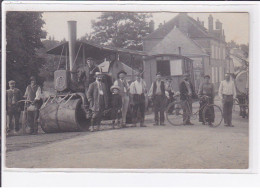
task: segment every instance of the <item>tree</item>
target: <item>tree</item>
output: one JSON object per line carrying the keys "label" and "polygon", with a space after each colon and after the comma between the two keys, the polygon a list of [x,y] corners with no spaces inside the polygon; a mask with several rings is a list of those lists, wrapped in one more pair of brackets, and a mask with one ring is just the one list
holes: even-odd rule
{"label": "tree", "polygon": [[[90,41],[98,44],[111,46],[130,49],[137,50],[143,50],[142,43],[142,37],[147,36],[153,29],[153,22],[151,22],[149,27],[149,20],[153,15],[145,13],[123,12],[103,12],[97,21],[92,21],[92,25],[93,31],[91,34]],[[120,57],[122,62],[127,63],[125,64],[130,65],[131,61],[129,56],[123,55]],[[137,66],[140,66],[141,59],[137,58],[134,64]]]}
{"label": "tree", "polygon": [[6,65],[7,65],[6,72],[7,81],[11,80],[15,80],[17,83],[17,87],[24,90],[28,82],[30,76],[34,76],[38,77],[39,69],[44,63],[44,59],[37,55],[37,50],[43,47],[41,40],[42,38],[46,38],[46,32],[42,30],[42,28],[45,22],[42,19],[42,12],[7,12],[6,19],[6,36],[7,44],[6,48],[7,52]]}
{"label": "tree", "polygon": [[93,31],[92,36],[92,40],[100,44],[107,45],[124,48],[130,48],[135,49],[142,50],[142,38],[150,33],[150,30],[148,20],[152,15],[144,13],[124,12],[103,12],[97,21],[92,21],[92,25]]}

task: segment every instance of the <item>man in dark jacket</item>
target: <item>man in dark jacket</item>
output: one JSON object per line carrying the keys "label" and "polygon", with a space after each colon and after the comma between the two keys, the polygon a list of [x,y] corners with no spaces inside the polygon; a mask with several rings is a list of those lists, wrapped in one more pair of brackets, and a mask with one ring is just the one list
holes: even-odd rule
{"label": "man in dark jacket", "polygon": [[97,131],[98,129],[99,131],[102,118],[103,111],[108,108],[108,94],[107,89],[104,83],[102,83],[102,78],[103,76],[101,72],[96,72],[96,81],[90,84],[89,88],[87,92],[87,98],[90,104],[90,107],[89,107],[92,111],[91,127],[90,131],[94,131],[95,130],[94,126],[96,123],[97,127]]}
{"label": "man in dark jacket", "polygon": [[[149,94],[148,96],[152,98],[154,106],[155,121],[154,125],[158,126],[160,121],[160,125],[165,125],[164,122],[164,114],[166,102],[165,89],[165,85],[163,81],[162,82],[161,74],[159,71],[156,75],[156,80],[153,82],[149,92]],[[160,116],[159,118],[159,114],[160,112]]]}
{"label": "man in dark jacket", "polygon": [[13,120],[14,118],[15,127],[14,125],[15,132],[18,132],[19,130],[19,120],[21,111],[20,107],[18,103],[18,101],[22,99],[22,94],[20,90],[16,88],[15,87],[15,81],[11,80],[10,82],[9,80],[9,85],[10,89],[8,89],[6,93],[7,109],[7,114],[9,119],[8,126],[8,132],[11,130],[13,130]]}
{"label": "man in dark jacket", "polygon": [[179,86],[180,94],[180,98],[183,111],[183,124],[186,125],[193,125],[190,121],[190,116],[192,113],[192,98],[196,96],[192,83],[190,81],[190,75],[188,74],[184,74],[184,78],[182,82],[181,82]]}

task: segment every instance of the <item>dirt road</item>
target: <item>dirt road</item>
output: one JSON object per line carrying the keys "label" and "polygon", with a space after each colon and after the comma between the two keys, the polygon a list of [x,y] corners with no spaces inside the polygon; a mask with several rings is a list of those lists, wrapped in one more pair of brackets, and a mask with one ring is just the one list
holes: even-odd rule
{"label": "dirt road", "polygon": [[[248,168],[248,133],[248,120],[240,118],[236,113],[233,120],[234,128],[221,126],[217,128],[211,128],[200,124],[194,121],[195,126],[186,126],[174,127],[169,124],[163,127],[154,127],[150,121],[147,128],[131,128],[111,130],[106,130],[92,133],[88,132],[78,133],[46,134],[42,134],[35,136],[16,136],[7,138],[7,158],[6,163],[7,167],[26,168],[127,168],[152,168],[156,169],[160,168],[185,169],[183,168],[194,169],[212,169],[216,168],[223,169],[243,169]],[[147,119],[152,121],[152,114]]]}

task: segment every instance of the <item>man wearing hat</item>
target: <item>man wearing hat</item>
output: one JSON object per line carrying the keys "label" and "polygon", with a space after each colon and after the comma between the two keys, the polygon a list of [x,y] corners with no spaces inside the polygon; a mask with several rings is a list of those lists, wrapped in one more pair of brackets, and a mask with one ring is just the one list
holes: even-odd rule
{"label": "man wearing hat", "polygon": [[[38,129],[37,122],[39,116],[39,112],[41,96],[41,89],[39,85],[37,85],[36,80],[37,79],[33,76],[31,77],[30,78],[30,85],[27,86],[24,97],[25,99],[30,101],[30,104],[29,102],[27,110],[28,112],[28,125],[30,129],[30,134],[36,134],[38,133]],[[34,107],[34,109],[30,109],[29,107]]]}
{"label": "man wearing hat", "polygon": [[[164,114],[166,103],[165,88],[165,84],[162,80],[160,71],[159,73],[158,71],[156,75],[156,80],[153,82],[149,91],[149,97],[152,98],[154,106],[154,110],[155,118],[154,116],[155,121],[154,125],[165,125],[164,122]],[[160,117],[159,115],[160,112]]]}
{"label": "man wearing hat", "polygon": [[127,74],[126,72],[122,70],[123,71],[118,72],[117,76],[118,78],[114,83],[115,86],[119,86],[120,90],[120,94],[122,98],[122,128],[126,127],[126,117],[128,109],[129,103],[129,89],[130,91],[129,85],[126,80],[125,78]]}
{"label": "man wearing hat", "polygon": [[118,127],[121,127],[119,126],[121,113],[122,105],[122,98],[119,93],[120,91],[120,87],[118,86],[113,85],[110,89],[110,90],[112,94],[111,101],[112,109],[111,113],[112,121],[112,128],[116,127],[115,126],[115,121],[117,120]]}
{"label": "man wearing hat", "polygon": [[8,132],[11,130],[13,130],[13,120],[14,118],[15,127],[14,125],[15,132],[18,132],[19,130],[19,120],[21,111],[18,101],[22,99],[22,95],[21,91],[17,88],[15,88],[15,81],[12,80],[8,82],[9,84],[9,88],[6,93],[6,100],[8,120]]}
{"label": "man wearing hat", "polygon": [[237,94],[236,93],[236,89],[235,84],[230,78],[230,74],[225,74],[225,80],[221,81],[219,89],[219,96],[222,101],[223,107],[223,111],[224,125],[228,127],[234,127],[232,124],[232,115],[233,101]]}
{"label": "man wearing hat", "polygon": [[192,112],[192,98],[195,97],[195,92],[192,84],[190,81],[190,75],[188,74],[184,74],[183,76],[183,80],[180,84],[179,86],[180,94],[180,98],[183,111],[183,124],[186,125],[193,125],[190,121],[190,115]]}
{"label": "man wearing hat", "polygon": [[[210,77],[209,75],[205,75],[204,77],[204,81],[200,84],[198,94],[200,101],[199,121],[200,122],[202,122],[202,124],[206,124],[204,123],[207,122],[211,126],[214,121],[214,116],[215,118],[213,106],[212,109],[207,111],[205,117],[206,115],[206,121],[205,120],[204,122],[202,114],[203,112],[202,106],[203,108],[206,102],[207,104],[207,100],[209,100],[210,105],[211,104],[214,104],[214,86],[211,82],[210,84]],[[209,98],[207,99],[205,97],[205,96]]]}
{"label": "man wearing hat", "polygon": [[138,117],[138,109],[140,113],[140,127],[147,127],[144,125],[145,113],[145,96],[147,92],[146,85],[145,81],[141,79],[141,73],[137,73],[136,76],[136,81],[132,82],[130,86],[130,94],[133,101],[133,127],[136,127],[136,125]]}
{"label": "man wearing hat", "polygon": [[97,61],[94,58],[90,57],[89,56],[86,60],[86,64],[81,68],[77,71],[79,71],[79,78],[78,78],[80,82],[83,82],[85,90],[85,92],[86,94],[89,87],[89,85],[95,81],[95,74],[96,72],[100,72],[100,70],[97,65],[96,67],[95,61]]}
{"label": "man wearing hat", "polygon": [[95,77],[96,77],[96,81],[90,84],[89,88],[87,92],[87,98],[89,102],[89,108],[92,110],[91,127],[90,131],[94,131],[95,130],[94,126],[97,125],[97,131],[98,129],[99,131],[102,118],[103,111],[108,108],[108,95],[106,87],[104,83],[102,83],[103,74],[100,72],[96,72]]}

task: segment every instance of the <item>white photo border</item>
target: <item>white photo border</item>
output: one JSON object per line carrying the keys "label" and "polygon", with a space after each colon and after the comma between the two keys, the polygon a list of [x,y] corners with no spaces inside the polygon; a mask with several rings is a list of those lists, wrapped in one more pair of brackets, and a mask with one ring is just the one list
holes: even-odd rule
{"label": "white photo border", "polygon": [[[225,185],[229,180],[228,176],[232,174],[237,177],[242,174],[253,175],[257,175],[259,166],[259,142],[260,136],[257,130],[260,126],[260,122],[257,118],[257,108],[260,104],[258,99],[259,93],[257,87],[260,83],[260,79],[256,72],[260,72],[259,48],[260,42],[259,38],[260,30],[259,32],[260,4],[257,2],[169,2],[125,1],[121,2],[93,1],[86,2],[78,1],[69,2],[51,1],[15,1],[9,2],[7,1],[2,3],[2,64],[6,62],[5,50],[5,27],[6,11],[98,11],[125,11],[148,12],[205,12],[249,12],[249,29],[249,42],[250,50],[249,54],[250,68],[249,74],[250,82],[250,106],[249,135],[249,169],[101,169],[79,168],[74,169],[66,168],[50,168],[32,169],[14,168],[10,169],[5,167],[5,149],[6,145],[5,132],[6,117],[4,108],[6,100],[5,97],[5,92],[2,92],[2,166],[3,173],[2,180],[3,185],[41,185],[34,177],[41,178],[43,184],[55,186],[53,183],[57,184],[56,177],[62,177],[67,180],[61,184],[65,186],[70,184],[69,180],[74,180],[71,176],[76,178],[77,181],[86,176],[89,183],[83,180],[78,183],[72,183],[72,185],[98,185],[107,184],[104,179],[112,184],[117,185],[117,181],[124,185],[123,180],[119,177],[130,177],[137,179],[129,184],[139,185],[140,183],[135,181],[139,180],[145,185],[151,185],[149,181],[153,182],[150,177],[154,177],[165,179],[165,177],[179,177],[184,179],[176,183],[186,184],[185,177],[187,176],[187,182],[193,182],[195,177],[199,176],[201,180],[195,180],[196,184],[201,184],[202,179],[207,182],[210,178],[206,179],[202,178],[200,173],[207,173],[207,176],[213,176],[217,174],[219,180],[216,184],[221,183]],[[2,87],[2,91],[6,91],[6,77],[5,79],[6,66],[2,65]],[[91,177],[100,177],[104,176],[101,183],[95,183],[91,181]],[[169,180],[160,184],[177,184]],[[31,180],[31,182],[26,180],[23,176],[25,176]],[[19,180],[19,182],[12,181],[14,178]],[[74,172],[72,173],[61,173],[63,172]],[[114,177],[106,179],[107,176]],[[52,180],[55,182],[50,182]]]}

